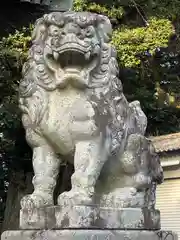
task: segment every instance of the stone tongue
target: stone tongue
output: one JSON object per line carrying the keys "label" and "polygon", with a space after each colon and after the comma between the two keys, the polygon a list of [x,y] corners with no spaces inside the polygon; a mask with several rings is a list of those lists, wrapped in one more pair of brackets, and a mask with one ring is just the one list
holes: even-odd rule
{"label": "stone tongue", "polygon": [[73,74],[79,74],[80,73],[80,69],[71,67],[72,68],[68,67],[66,69],[65,67],[65,72]]}

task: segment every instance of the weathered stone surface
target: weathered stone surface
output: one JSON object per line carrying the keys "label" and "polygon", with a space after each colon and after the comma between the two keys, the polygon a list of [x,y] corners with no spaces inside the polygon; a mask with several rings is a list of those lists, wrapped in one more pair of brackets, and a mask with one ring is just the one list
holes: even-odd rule
{"label": "weathered stone surface", "polygon": [[56,221],[55,214],[55,208],[53,207],[48,207],[50,208],[45,208],[35,209],[37,208],[30,209],[26,209],[20,210],[20,228],[23,229],[50,229],[55,228]]}
{"label": "weathered stone surface", "polygon": [[57,230],[31,231],[27,231],[23,230],[25,231],[10,231],[4,232],[1,239],[4,240],[178,240],[177,235],[171,232],[163,231],[154,232],[152,231],[134,231],[104,230]]}
{"label": "weathered stone surface", "polygon": [[33,164],[35,175],[33,179],[34,191],[31,195],[25,196],[21,202],[22,209],[40,208],[53,205],[53,194],[61,160],[73,162],[75,171],[71,178],[72,188],[69,192],[62,193],[58,199],[58,204],[62,206],[67,205],[80,205],[99,204],[105,207],[129,208],[133,207],[154,209],[156,185],[162,182],[163,176],[162,169],[158,158],[151,143],[144,135],[148,123],[138,101],[128,103],[123,93],[121,82],[118,78],[118,67],[116,59],[116,52],[110,43],[112,30],[109,19],[101,15],[84,12],[79,13],[71,12],[55,12],[46,15],[37,21],[33,35],[33,44],[30,50],[28,60],[23,69],[23,78],[20,84],[20,105],[23,115],[22,119],[26,132],[26,138],[33,151]]}
{"label": "weathered stone surface", "polygon": [[85,228],[92,229],[96,228],[101,229],[144,229],[155,230],[160,229],[160,216],[159,211],[155,210],[142,209],[138,208],[126,208],[122,209],[114,208],[113,207],[109,208],[94,206],[84,206],[68,206],[60,207],[60,206],[37,209],[35,209],[31,212],[24,209],[21,210],[20,219],[20,229],[51,229],[74,228]]}
{"label": "weathered stone surface", "polygon": [[56,225],[58,229],[65,228],[92,228],[97,227],[95,224],[95,223],[99,216],[98,215],[98,210],[96,207],[92,206],[82,206],[78,205],[76,206],[65,206],[62,208],[56,208]]}

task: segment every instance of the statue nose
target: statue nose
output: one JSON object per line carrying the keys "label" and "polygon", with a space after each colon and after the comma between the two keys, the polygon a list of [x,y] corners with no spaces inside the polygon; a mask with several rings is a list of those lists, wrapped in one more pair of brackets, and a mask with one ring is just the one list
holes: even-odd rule
{"label": "statue nose", "polygon": [[75,42],[77,39],[76,35],[73,33],[65,33],[64,36],[64,41],[69,42]]}
{"label": "statue nose", "polygon": [[74,35],[77,35],[80,31],[79,27],[75,24],[71,23],[67,24],[63,30],[62,34],[63,33],[65,35],[72,35],[70,34]]}

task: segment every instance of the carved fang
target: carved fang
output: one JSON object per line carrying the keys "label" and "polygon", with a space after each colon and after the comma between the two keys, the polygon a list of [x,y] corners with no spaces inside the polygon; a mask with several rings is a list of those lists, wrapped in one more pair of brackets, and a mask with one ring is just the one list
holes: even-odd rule
{"label": "carved fang", "polygon": [[55,60],[58,60],[59,56],[60,55],[56,52],[53,52],[53,56]]}
{"label": "carved fang", "polygon": [[91,54],[89,50],[85,55],[85,59],[88,60],[90,59],[90,56]]}

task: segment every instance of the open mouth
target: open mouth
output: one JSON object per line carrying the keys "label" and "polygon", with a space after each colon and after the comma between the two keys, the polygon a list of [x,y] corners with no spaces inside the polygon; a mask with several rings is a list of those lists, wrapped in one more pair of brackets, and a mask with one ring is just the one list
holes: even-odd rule
{"label": "open mouth", "polygon": [[71,48],[67,49],[66,47],[66,49],[59,51],[53,51],[53,53],[52,54],[48,54],[46,57],[48,61],[48,65],[54,68],[58,68],[58,66],[61,66],[62,69],[65,69],[67,67],[71,67],[81,69],[83,69],[90,64],[93,60],[93,59],[91,56],[90,51],[86,52],[84,52],[78,49]]}
{"label": "open mouth", "polygon": [[69,43],[67,42],[59,47],[59,48],[53,50],[53,52],[51,56],[52,61],[53,60],[63,68],[68,67],[66,66],[73,67],[78,67],[82,68],[86,65],[91,61],[91,57],[90,46],[85,46],[75,43]]}
{"label": "open mouth", "polygon": [[88,70],[90,71],[96,66],[97,62],[97,56],[93,54],[91,54],[91,47],[80,45],[76,43],[67,43],[62,45],[58,48],[52,50],[52,51],[45,55],[46,61],[47,59],[46,64],[48,65],[49,69],[53,71],[53,72],[57,72],[58,69],[61,69],[64,73],[74,71],[79,74],[84,70]]}
{"label": "open mouth", "polygon": [[60,64],[62,68],[71,67],[84,68],[88,63],[89,65],[90,59],[90,52],[88,56],[86,56],[86,54],[80,51],[78,51],[75,49],[71,49],[67,50],[67,48],[65,51],[58,53],[58,59],[56,59]]}

